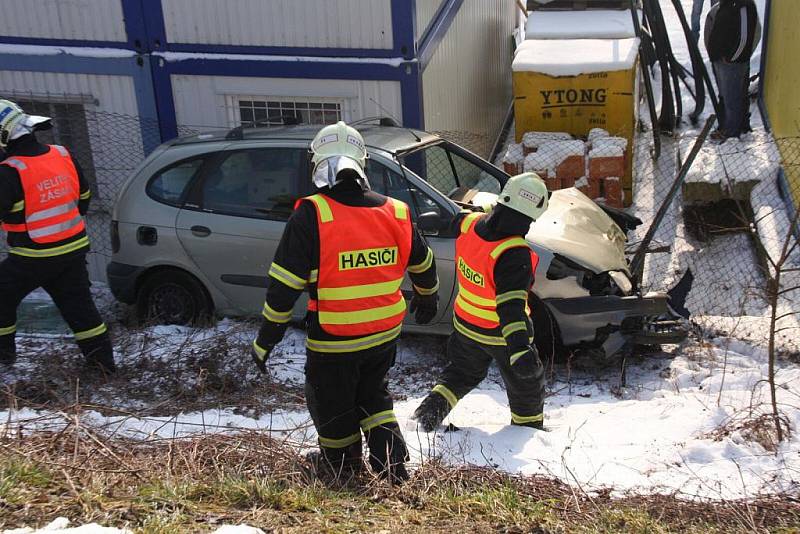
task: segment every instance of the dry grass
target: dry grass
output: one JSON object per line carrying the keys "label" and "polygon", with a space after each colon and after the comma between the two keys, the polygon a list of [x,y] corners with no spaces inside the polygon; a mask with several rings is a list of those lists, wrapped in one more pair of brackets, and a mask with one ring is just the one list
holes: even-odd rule
{"label": "dry grass", "polygon": [[90,522],[130,528],[145,533],[210,531],[222,523],[246,523],[277,532],[430,531],[497,532],[703,532],[800,532],[800,502],[787,497],[745,502],[691,502],[668,496],[614,498],[608,493],[590,495],[552,479],[541,477],[516,477],[477,467],[448,467],[432,461],[420,467],[408,484],[398,488],[367,477],[359,481],[321,481],[294,446],[255,432],[204,435],[188,439],[143,441],[111,436],[76,422],[59,431],[0,438],[0,528],[43,524],[61,515],[79,523]]}

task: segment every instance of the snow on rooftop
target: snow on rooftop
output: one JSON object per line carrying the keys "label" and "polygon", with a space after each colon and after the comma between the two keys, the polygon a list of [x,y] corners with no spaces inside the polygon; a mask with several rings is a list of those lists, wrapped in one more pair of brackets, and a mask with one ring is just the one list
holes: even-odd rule
{"label": "snow on rooftop", "polygon": [[532,11],[528,17],[526,29],[526,39],[619,39],[636,37],[632,16],[630,10],[588,10],[586,11]]}
{"label": "snow on rooftop", "polygon": [[534,72],[554,76],[573,76],[589,73],[626,70],[632,68],[638,54],[639,38],[608,40],[594,39],[544,40],[526,40],[517,50],[512,66],[513,72]]}
{"label": "snow on rooftop", "polygon": [[115,48],[83,47],[58,46],[40,45],[0,44],[0,54],[22,55],[33,56],[52,56],[65,54],[77,57],[98,58],[129,58],[137,55],[135,51],[124,49]]}
{"label": "snow on rooftop", "polygon": [[418,62],[417,59],[409,60],[401,57],[387,58],[328,57],[306,56],[272,55],[235,54],[201,53],[167,52],[158,52],[153,55],[161,58],[168,62],[178,62],[192,60],[220,60],[253,61],[290,62],[317,63],[351,63],[378,64],[398,67],[405,64]]}

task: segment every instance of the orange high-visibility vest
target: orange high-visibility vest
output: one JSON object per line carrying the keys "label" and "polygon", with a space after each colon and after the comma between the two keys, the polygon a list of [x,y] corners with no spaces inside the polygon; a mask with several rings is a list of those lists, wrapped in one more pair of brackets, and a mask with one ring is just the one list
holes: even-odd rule
{"label": "orange high-visibility vest", "polygon": [[3,223],[2,228],[7,232],[27,232],[33,242],[40,244],[47,244],[62,241],[78,234],[84,230],[85,224],[78,207],[80,196],[80,185],[77,170],[66,148],[56,145],[51,145],[47,153],[37,156],[13,156],[0,163],[15,168],[19,174],[24,194],[25,224],[9,224]]}
{"label": "orange high-visibility vest", "polygon": [[[460,235],[456,241],[456,270],[459,289],[453,310],[458,318],[469,324],[486,329],[494,329],[500,326],[499,318],[496,311],[497,306],[496,301],[497,293],[494,275],[495,264],[503,252],[511,248],[525,248],[530,251],[533,273],[538,263],[538,257],[522,237],[511,237],[498,241],[487,241],[480,237],[475,230],[476,222],[484,215],[475,213],[467,216],[462,222]],[[526,303],[526,313],[530,313]]]}
{"label": "orange high-visibility vest", "polygon": [[310,300],[308,310],[317,312],[320,325],[325,332],[339,336],[359,336],[381,332],[400,326],[406,313],[406,306],[400,288],[411,253],[412,227],[407,204],[391,198],[381,207],[353,207],[342,204],[320,194],[301,199],[311,201],[316,209],[319,231],[320,261],[317,285],[317,300]]}

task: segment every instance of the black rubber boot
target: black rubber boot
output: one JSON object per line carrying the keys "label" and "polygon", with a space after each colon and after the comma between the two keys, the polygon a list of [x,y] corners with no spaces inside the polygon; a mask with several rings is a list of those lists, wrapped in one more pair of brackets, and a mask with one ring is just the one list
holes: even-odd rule
{"label": "black rubber boot", "polygon": [[410,477],[404,465],[409,459],[408,451],[399,426],[395,423],[391,423],[374,428],[369,431],[367,437],[369,452],[369,462],[373,472],[381,479],[388,480],[393,484],[401,484]]}
{"label": "black rubber boot", "polygon": [[359,442],[343,449],[337,449],[323,448],[319,451],[312,451],[305,456],[310,463],[312,470],[317,477],[326,483],[347,483],[357,479],[367,471],[364,463],[362,443]]}
{"label": "black rubber boot", "polygon": [[107,375],[114,375],[117,370],[114,360],[113,349],[110,338],[107,333],[88,340],[77,342],[85,357],[85,367],[88,372],[98,372]]}
{"label": "black rubber boot", "polygon": [[424,432],[429,433],[438,427],[450,412],[450,406],[446,399],[438,393],[432,392],[421,403],[414,413],[413,418],[418,421]]}
{"label": "black rubber boot", "polygon": [[10,335],[11,336],[4,336],[0,337],[0,364],[13,365],[16,360],[16,346],[14,336]]}
{"label": "black rubber boot", "polygon": [[14,364],[16,360],[16,352],[11,350],[5,350],[0,347],[0,364],[6,365],[10,366]]}

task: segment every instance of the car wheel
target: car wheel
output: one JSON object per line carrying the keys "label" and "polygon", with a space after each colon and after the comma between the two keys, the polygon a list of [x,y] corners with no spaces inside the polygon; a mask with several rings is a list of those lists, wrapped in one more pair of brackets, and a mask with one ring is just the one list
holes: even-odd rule
{"label": "car wheel", "polygon": [[536,346],[541,360],[548,366],[554,362],[561,362],[566,361],[568,354],[563,345],[559,328],[553,317],[542,300],[535,295],[531,293],[529,297],[529,306],[531,310],[531,317],[534,329],[534,343]]}
{"label": "car wheel", "polygon": [[141,324],[192,325],[201,326],[207,324],[211,318],[212,307],[209,299],[201,283],[187,273],[175,270],[158,271],[149,277],[142,283],[137,296],[137,318]]}

